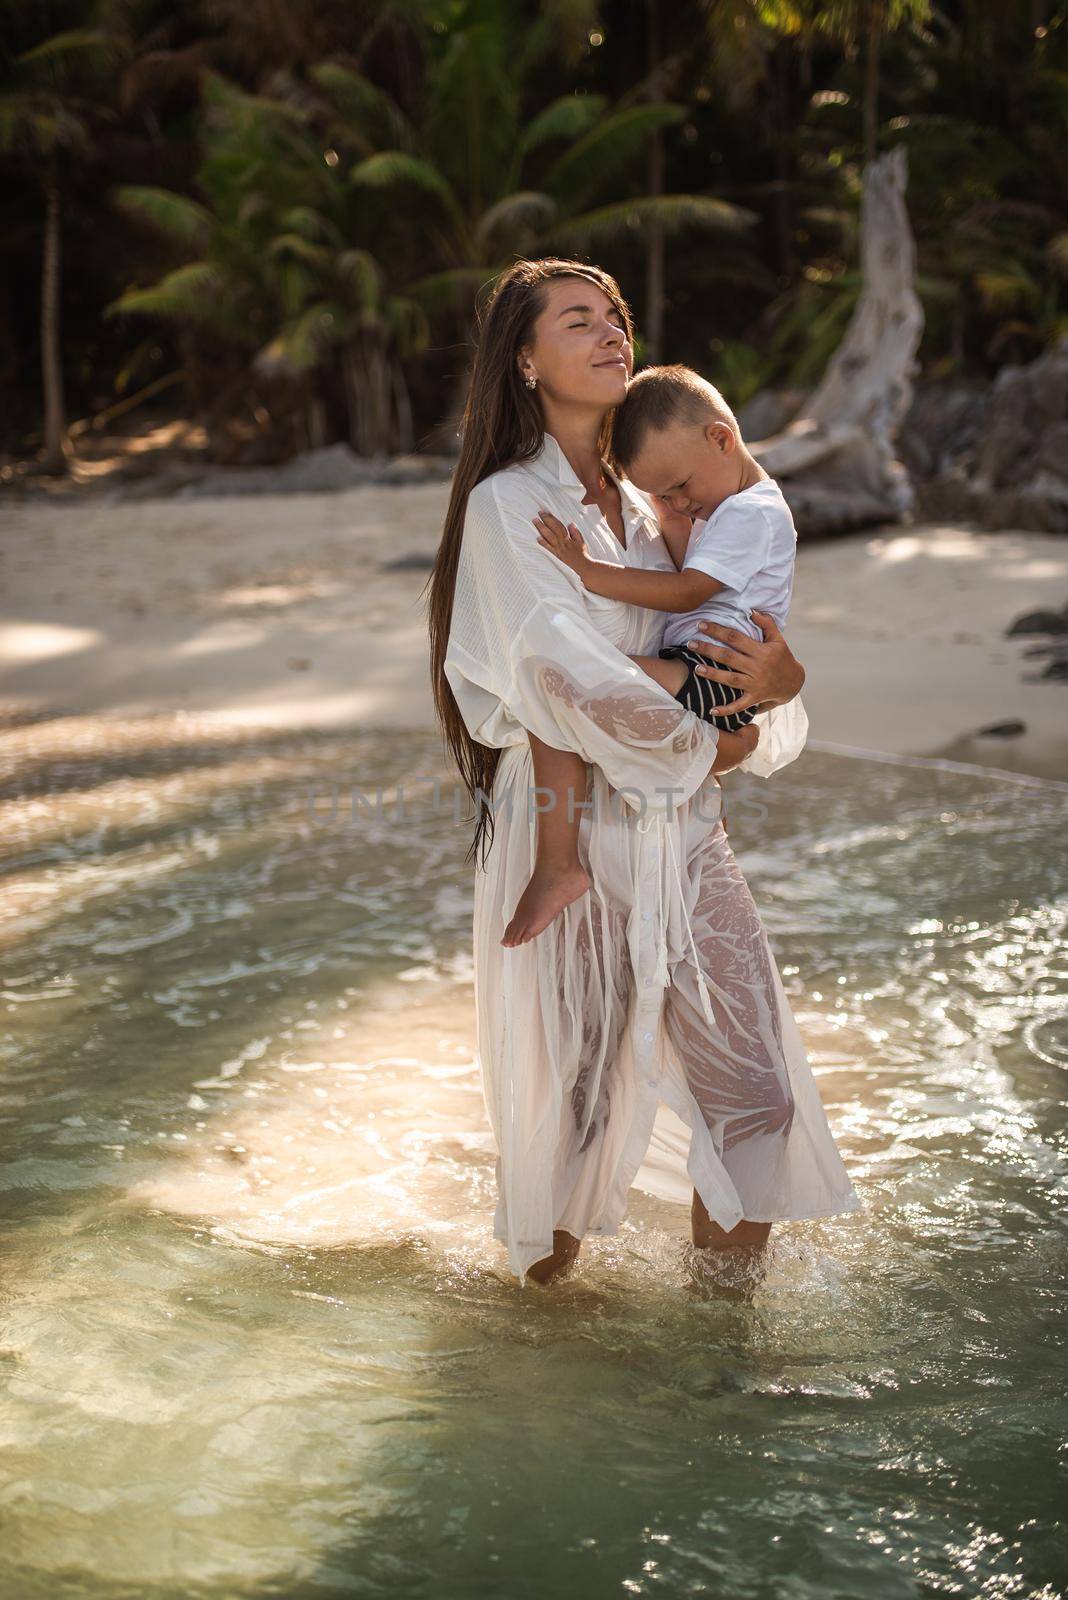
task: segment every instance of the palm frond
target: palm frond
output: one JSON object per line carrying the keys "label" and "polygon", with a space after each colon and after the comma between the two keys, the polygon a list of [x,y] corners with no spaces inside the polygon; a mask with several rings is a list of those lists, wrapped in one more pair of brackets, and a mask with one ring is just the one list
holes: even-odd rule
{"label": "palm frond", "polygon": [[185,264],[169,273],[155,286],[127,290],[104,308],[104,316],[123,314],[159,316],[172,319],[211,320],[216,310],[219,293],[226,285],[216,264],[208,260]]}
{"label": "palm frond", "polygon": [[1040,299],[1038,286],[1022,264],[1018,262],[1007,262],[999,266],[982,269],[975,274],[974,284],[981,303],[987,312],[1003,314],[1038,304]]}
{"label": "palm frond", "polygon": [[556,161],[542,180],[541,187],[560,201],[567,210],[575,210],[599,189],[629,169],[655,130],[681,122],[687,114],[686,107],[670,103],[651,103],[631,107],[604,118]]}
{"label": "palm frond", "polygon": [[415,188],[435,198],[455,221],[461,221],[462,217],[456,198],[447,180],[429,161],[397,150],[377,152],[353,167],[348,175],[348,183],[357,190],[384,191],[401,187]]}
{"label": "palm frond", "polygon": [[316,208],[306,205],[297,205],[285,209],[280,216],[280,221],[285,230],[297,233],[307,240],[324,239],[338,246],[343,245],[343,234],[332,219]]}
{"label": "palm frond", "polygon": [[30,69],[36,79],[46,78],[49,82],[62,81],[72,70],[109,63],[120,58],[123,53],[117,36],[102,29],[81,27],[70,29],[50,36],[22,53],[16,60],[20,67]]}
{"label": "palm frond", "polygon": [[214,224],[212,215],[205,207],[190,197],[152,186],[120,185],[110,190],[109,199],[120,209],[149,224],[159,232],[180,243],[201,247],[208,241]]}
{"label": "palm frond", "polygon": [[640,239],[642,227],[655,220],[668,235],[691,227],[738,234],[757,220],[755,214],[727,202],[709,197],[685,195],[667,195],[638,198],[614,203],[563,221],[550,229],[543,238],[543,243],[550,247],[586,248],[627,238]]}
{"label": "palm frond", "polygon": [[354,290],[356,299],[360,304],[377,307],[381,299],[382,285],[382,271],[377,261],[369,251],[354,248],[344,251],[338,258],[336,266],[338,278]]}
{"label": "palm frond", "polygon": [[400,355],[410,355],[418,353],[426,348],[429,342],[429,326],[426,314],[422,306],[408,296],[393,296],[387,301],[384,311],[384,319],[392,334]]}
{"label": "palm frond", "polygon": [[328,267],[332,259],[331,251],[327,247],[315,244],[297,233],[290,232],[278,236],[271,240],[268,246],[268,255],[273,258],[287,257],[303,261],[310,266],[322,270]]}
{"label": "palm frond", "polygon": [[471,6],[473,20],[447,33],[444,51],[432,61],[428,77],[428,107],[423,134],[453,192],[464,197],[467,210],[474,215],[504,193],[519,131],[520,103],[514,41],[508,24],[510,7]]}
{"label": "palm frond", "polygon": [[542,145],[556,139],[576,140],[588,133],[605,113],[609,103],[606,96],[598,94],[575,95],[571,93],[550,103],[529,122],[518,141],[519,154],[525,155]]}
{"label": "palm frond", "polygon": [[537,14],[523,31],[517,65],[517,77],[524,82],[532,68],[553,56],[569,69],[574,69],[588,46],[590,35],[599,21],[600,6],[597,0],[544,0]]}
{"label": "palm frond", "polygon": [[1068,231],[1063,231],[1051,237],[1046,246],[1046,254],[1056,269],[1064,276],[1068,276]]}
{"label": "palm frond", "polygon": [[466,308],[474,304],[480,290],[492,281],[496,271],[494,266],[486,265],[479,267],[462,267],[430,274],[405,286],[405,294],[416,301],[430,314]]}
{"label": "palm frond", "polygon": [[487,254],[493,240],[497,237],[522,249],[524,241],[529,241],[545,231],[558,216],[559,206],[551,196],[532,190],[521,190],[506,196],[488,209],[481,218],[475,231],[475,244],[481,257]]}
{"label": "palm frond", "polygon": [[314,369],[320,362],[325,351],[342,336],[347,320],[341,308],[327,301],[321,301],[309,306],[279,331],[255,356],[252,363],[253,368],[264,376],[295,375]]}
{"label": "palm frond", "polygon": [[393,98],[360,73],[336,61],[328,60],[310,68],[309,77],[328,97],[342,120],[342,127],[373,148],[394,147],[411,152],[416,148],[416,135],[410,121]]}
{"label": "palm frond", "polygon": [[27,154],[45,153],[64,145],[87,145],[89,135],[84,123],[65,108],[42,98],[39,93],[16,91],[0,96],[0,153],[15,154],[21,151]]}

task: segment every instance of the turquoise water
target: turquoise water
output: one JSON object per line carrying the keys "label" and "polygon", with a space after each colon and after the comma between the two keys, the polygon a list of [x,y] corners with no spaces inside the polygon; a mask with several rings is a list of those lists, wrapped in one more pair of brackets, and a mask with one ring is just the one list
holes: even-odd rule
{"label": "turquoise water", "polygon": [[[686,1212],[639,1193],[618,1237],[586,1240],[577,1274],[547,1290],[518,1290],[492,1237],[493,1155],[473,1056],[468,829],[417,775],[443,771],[437,738],[208,736],[184,725],[99,726],[80,735],[46,723],[13,735],[5,788],[0,1359],[0,1591],[5,1597],[672,1596],[784,1597],[1055,1596],[1065,1593],[1065,1383],[1057,1316],[1063,1305],[1068,979],[1064,947],[1066,791],[983,775],[810,754],[771,783],[733,783],[730,832],[762,908],[863,1213],[774,1229],[764,1274],[735,1287],[693,1261]],[[401,783],[409,799],[404,823],[372,805]]]}

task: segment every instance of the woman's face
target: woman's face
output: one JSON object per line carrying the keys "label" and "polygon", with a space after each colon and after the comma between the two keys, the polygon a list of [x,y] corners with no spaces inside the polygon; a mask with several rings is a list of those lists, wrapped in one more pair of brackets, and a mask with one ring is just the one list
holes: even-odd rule
{"label": "woman's face", "polygon": [[585,278],[560,277],[546,281],[544,307],[535,322],[532,341],[519,352],[519,365],[523,378],[536,375],[543,400],[554,406],[588,405],[602,412],[623,402],[633,365],[633,352],[620,311],[600,288]]}

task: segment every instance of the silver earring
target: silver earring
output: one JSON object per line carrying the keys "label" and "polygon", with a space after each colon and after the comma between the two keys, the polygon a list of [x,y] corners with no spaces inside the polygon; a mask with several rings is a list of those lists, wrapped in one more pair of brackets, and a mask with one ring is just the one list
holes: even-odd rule
{"label": "silver earring", "polygon": [[528,375],[525,381],[526,387],[531,390],[535,389],[537,384],[537,378],[533,375]]}

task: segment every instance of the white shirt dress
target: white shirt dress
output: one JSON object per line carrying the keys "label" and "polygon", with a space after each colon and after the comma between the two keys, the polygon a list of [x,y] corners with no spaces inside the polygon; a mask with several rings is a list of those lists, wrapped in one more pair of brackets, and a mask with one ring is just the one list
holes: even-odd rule
{"label": "white shirt dress", "polygon": [[[693,1186],[716,1222],[796,1220],[853,1211],[861,1204],[839,1155],[761,923],[720,821],[720,788],[711,773],[719,735],[628,659],[629,654],[657,655],[667,614],[587,593],[576,575],[540,544],[532,519],[542,507],[580,528],[592,556],[628,566],[675,571],[650,502],[625,479],[618,479],[627,543],[624,550],[596,504],[582,505],[585,490],[554,437],[546,433],[539,455],[486,477],[468,497],[444,671],[468,731],[477,742],[502,750],[491,795],[495,832],[483,866],[475,861],[474,942],[476,1037],[485,1103],[496,1144],[497,1203],[493,1228],[521,1285],[530,1266],[552,1252],[554,1228],[582,1237],[618,1233],[632,1184],[688,1207]],[[588,762],[589,784],[578,849],[593,886],[534,939],[508,950],[499,943],[534,865],[537,820],[529,729],[555,748],[576,751]],[[746,768],[766,776],[799,754],[808,723],[797,699],[755,719],[762,737]]]}
{"label": "white shirt dress", "polygon": [[797,536],[790,508],[776,481],[768,478],[728,496],[707,519],[695,520],[685,554],[682,570],[697,570],[726,585],[692,611],[665,614],[664,646],[683,644],[697,633],[697,625],[705,619],[736,628],[758,640],[763,635],[750,614],[754,608],[771,616],[780,629],[785,629],[792,592]]}

